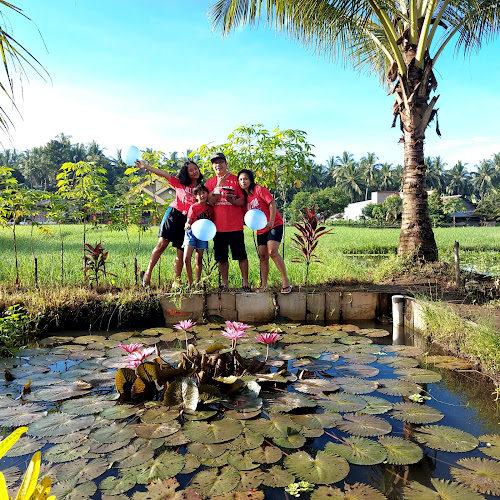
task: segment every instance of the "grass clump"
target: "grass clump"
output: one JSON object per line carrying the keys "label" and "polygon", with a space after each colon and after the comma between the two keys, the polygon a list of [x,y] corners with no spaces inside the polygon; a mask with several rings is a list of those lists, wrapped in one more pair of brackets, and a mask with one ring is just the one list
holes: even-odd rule
{"label": "grass clump", "polygon": [[462,356],[474,361],[479,360],[483,371],[498,379],[500,372],[500,335],[496,330],[491,317],[481,316],[472,320],[459,314],[451,305],[447,305],[442,302],[423,299],[418,299],[422,307],[427,330],[424,335],[428,335],[431,341],[440,343],[452,352],[457,352]]}

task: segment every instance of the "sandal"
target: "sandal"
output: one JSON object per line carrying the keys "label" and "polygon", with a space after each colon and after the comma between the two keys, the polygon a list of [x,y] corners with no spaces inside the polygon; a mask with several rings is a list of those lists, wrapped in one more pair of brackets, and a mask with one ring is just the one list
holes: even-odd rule
{"label": "sandal", "polygon": [[143,289],[147,289],[150,288],[150,282],[145,282],[144,279],[145,272],[143,271],[141,271],[140,274],[141,285]]}
{"label": "sandal", "polygon": [[283,287],[281,290],[281,294],[290,294],[292,290],[292,286],[290,285],[286,287]]}
{"label": "sandal", "polygon": [[218,287],[218,291],[221,292],[229,292],[230,290],[230,289],[229,285],[221,285]]}
{"label": "sandal", "polygon": [[269,289],[266,285],[266,287],[261,287],[257,289],[256,288],[256,293],[263,293],[269,291]]}
{"label": "sandal", "polygon": [[251,292],[251,290],[250,286],[246,285],[244,286],[242,286],[241,289],[242,292]]}

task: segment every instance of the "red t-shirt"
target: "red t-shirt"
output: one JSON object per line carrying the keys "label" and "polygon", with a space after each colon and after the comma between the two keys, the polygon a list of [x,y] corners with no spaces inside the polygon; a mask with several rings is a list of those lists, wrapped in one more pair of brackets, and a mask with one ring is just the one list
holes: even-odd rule
{"label": "red t-shirt", "polygon": [[[272,195],[268,189],[260,185],[255,185],[254,192],[253,194],[249,194],[247,198],[247,204],[246,206],[247,210],[258,209],[265,213],[268,222],[270,218],[270,210],[269,205],[274,199]],[[275,221],[273,227],[283,225],[283,219],[278,211],[276,211]],[[263,234],[268,231],[267,227],[257,231],[257,234]]]}
{"label": "red t-shirt", "polygon": [[197,202],[191,206],[188,211],[187,218],[197,220],[204,219],[208,219],[213,220],[213,207],[210,205],[203,205]]}
{"label": "red t-shirt", "polygon": [[196,203],[196,199],[192,192],[196,185],[196,181],[189,186],[182,185],[177,177],[171,175],[169,183],[175,190],[176,194],[176,198],[170,203],[170,207],[175,208],[181,212],[187,212],[192,204]]}
{"label": "red t-shirt", "polygon": [[[222,194],[215,203],[214,207],[214,222],[218,232],[227,232],[243,230],[243,212],[241,206],[234,205],[227,201],[226,193],[221,189]],[[243,198],[243,192],[240,187],[236,175],[230,174],[223,185],[233,188],[235,196],[238,198]],[[210,193],[213,191],[217,184],[217,177],[213,177],[206,182],[206,186]]]}

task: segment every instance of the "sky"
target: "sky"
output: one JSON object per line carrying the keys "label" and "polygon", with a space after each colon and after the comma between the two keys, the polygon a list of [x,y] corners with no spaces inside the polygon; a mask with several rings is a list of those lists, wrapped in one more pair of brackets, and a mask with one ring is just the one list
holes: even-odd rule
{"label": "sky", "polygon": [[[387,95],[377,76],[359,72],[309,51],[296,42],[261,25],[256,28],[245,27],[224,38],[212,29],[207,14],[214,0],[13,0],[30,20],[11,12],[6,13],[13,34],[43,65],[42,77],[29,69],[21,87],[16,83],[16,102],[19,114],[4,100],[0,102],[14,122],[9,138],[1,137],[2,147],[24,150],[43,145],[61,133],[71,137],[71,142],[87,143],[94,140],[102,146],[108,156],[115,157],[117,149],[134,145],[141,149],[151,148],[167,153],[175,151],[181,153],[208,143],[221,144],[233,130],[242,125],[262,124],[268,129],[303,129],[319,164],[348,151],[357,160],[373,151],[383,163],[402,164],[403,154],[399,128],[391,128],[393,97]],[[432,123],[426,134],[425,156],[440,156],[451,167],[461,159],[472,171],[478,162],[500,152],[500,72],[499,55],[500,43],[497,39],[466,59],[449,46],[437,64],[439,125],[443,137],[437,137]]]}

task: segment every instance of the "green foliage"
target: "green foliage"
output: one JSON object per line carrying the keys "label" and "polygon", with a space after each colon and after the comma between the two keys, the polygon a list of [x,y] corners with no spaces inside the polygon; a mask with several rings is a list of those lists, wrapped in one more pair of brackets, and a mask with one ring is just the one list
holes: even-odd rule
{"label": "green foliage", "polygon": [[0,357],[12,355],[14,350],[22,346],[26,340],[26,336],[29,330],[30,324],[29,318],[22,306],[18,305],[14,305],[7,308],[2,317],[0,317]]}
{"label": "green foliage", "polygon": [[483,218],[489,220],[500,220],[500,189],[495,189],[481,199],[476,209],[475,213],[479,215]]}
{"label": "green foliage", "polygon": [[349,203],[349,196],[338,187],[329,187],[319,191],[313,192],[299,191],[294,197],[287,210],[288,218],[291,222],[297,222],[300,218],[300,212],[304,211],[308,206],[315,205],[319,213],[326,219],[335,214],[343,211]]}
{"label": "green foliage", "polygon": [[86,276],[89,281],[95,285],[99,285],[99,277],[102,275],[106,277],[109,275],[117,277],[116,275],[106,270],[106,262],[109,254],[100,243],[96,243],[94,247],[88,243],[85,243],[84,248],[84,255],[85,271],[91,273]]}
{"label": "green foliage", "polygon": [[428,201],[429,215],[431,220],[434,227],[440,224],[449,220],[449,217],[447,217],[444,205],[441,194],[435,189],[428,197]]}

